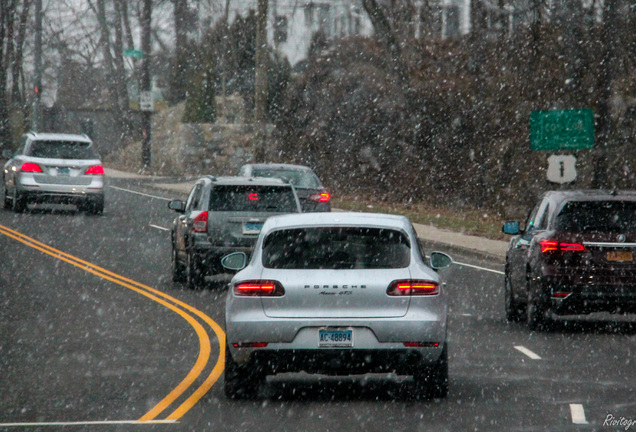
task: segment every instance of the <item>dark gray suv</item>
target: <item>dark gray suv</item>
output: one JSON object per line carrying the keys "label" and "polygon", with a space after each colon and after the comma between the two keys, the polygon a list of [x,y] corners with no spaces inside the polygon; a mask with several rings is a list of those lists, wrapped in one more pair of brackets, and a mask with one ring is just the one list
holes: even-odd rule
{"label": "dark gray suv", "polygon": [[270,178],[220,177],[207,176],[198,180],[193,187],[187,201],[174,200],[169,203],[169,207],[180,215],[174,220],[172,230],[172,264],[173,280],[179,282],[184,280],[189,288],[201,287],[204,283],[205,277],[224,272],[220,259],[227,254],[240,251],[251,254],[263,223],[269,216],[291,213],[301,213],[301,207],[294,186],[279,179]]}

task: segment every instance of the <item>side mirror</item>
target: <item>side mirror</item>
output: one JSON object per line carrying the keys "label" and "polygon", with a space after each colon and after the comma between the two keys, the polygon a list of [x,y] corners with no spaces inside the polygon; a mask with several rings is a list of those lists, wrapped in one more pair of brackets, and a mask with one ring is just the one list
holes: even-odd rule
{"label": "side mirror", "polygon": [[181,200],[173,200],[168,203],[168,207],[172,210],[173,210],[179,213],[184,213],[185,211],[185,202]]}
{"label": "side mirror", "polygon": [[221,265],[228,270],[237,271],[241,270],[245,268],[247,264],[247,255],[243,252],[235,252],[225,256],[221,260]]}
{"label": "side mirror", "polygon": [[451,257],[444,253],[435,251],[430,253],[430,265],[434,270],[438,270],[446,268],[452,265],[453,261]]}
{"label": "side mirror", "polygon": [[520,234],[520,225],[518,221],[507,221],[503,224],[502,231],[503,233],[511,235],[515,235]]}

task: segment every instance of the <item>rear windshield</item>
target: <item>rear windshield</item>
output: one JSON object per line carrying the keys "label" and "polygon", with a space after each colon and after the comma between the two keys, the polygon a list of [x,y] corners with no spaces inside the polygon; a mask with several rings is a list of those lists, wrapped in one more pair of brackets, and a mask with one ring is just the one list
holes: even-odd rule
{"label": "rear windshield", "polygon": [[555,228],[560,231],[577,232],[636,232],[636,202],[626,201],[593,201],[577,202],[573,201],[566,204],[557,216],[555,223]]}
{"label": "rear windshield", "polygon": [[99,156],[92,146],[92,143],[86,142],[42,140],[38,140],[31,143],[27,156],[43,158],[70,159],[98,159]]}
{"label": "rear windshield", "polygon": [[410,262],[410,246],[407,236],[401,232],[387,229],[357,227],[346,228],[340,227],[328,228],[322,227],[282,230],[273,232],[265,238],[263,245],[263,264],[266,268],[281,269],[384,269],[403,268],[408,266]]}
{"label": "rear windshield", "polygon": [[249,186],[216,186],[212,188],[209,207],[211,211],[272,212],[292,213],[298,211],[291,186]]}
{"label": "rear windshield", "polygon": [[276,178],[287,180],[296,187],[307,188],[315,188],[320,187],[320,182],[313,172],[308,171],[290,170],[255,169],[253,171],[253,176],[257,177]]}

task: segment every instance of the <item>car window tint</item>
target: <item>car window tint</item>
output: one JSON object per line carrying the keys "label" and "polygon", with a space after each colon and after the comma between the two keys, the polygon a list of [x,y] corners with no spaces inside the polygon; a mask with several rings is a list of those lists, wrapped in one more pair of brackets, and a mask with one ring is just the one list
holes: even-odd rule
{"label": "car window tint", "polygon": [[213,211],[242,211],[265,212],[275,212],[290,213],[298,211],[293,192],[290,186],[228,186],[218,185],[213,188],[210,195],[210,204],[209,209]]}
{"label": "car window tint", "polygon": [[85,142],[63,141],[38,140],[31,143],[27,156],[45,158],[70,159],[95,159],[99,158],[91,143]]}
{"label": "car window tint", "polygon": [[200,203],[201,192],[203,187],[202,183],[197,183],[193,188],[188,198],[186,205],[186,211],[192,211],[198,208]]}
{"label": "car window tint", "polygon": [[395,230],[358,227],[344,227],[324,228],[314,228],[292,229],[276,231],[267,236],[263,244],[263,265],[268,268],[281,269],[382,269],[405,268],[410,264],[410,244],[407,236],[403,233]]}
{"label": "car window tint", "polygon": [[288,181],[296,187],[307,187],[309,188],[320,187],[320,183],[316,176],[311,171],[287,170],[278,170],[257,169],[253,170],[253,177],[279,178]]}
{"label": "car window tint", "polygon": [[547,229],[549,210],[550,206],[547,200],[543,203],[546,205],[541,206],[538,214],[535,220],[534,225],[537,230],[543,230]]}
{"label": "car window tint", "polygon": [[571,201],[566,203],[557,216],[555,222],[555,228],[560,231],[579,232],[615,232],[617,233],[636,232],[636,202],[626,201],[583,201],[581,202]]}

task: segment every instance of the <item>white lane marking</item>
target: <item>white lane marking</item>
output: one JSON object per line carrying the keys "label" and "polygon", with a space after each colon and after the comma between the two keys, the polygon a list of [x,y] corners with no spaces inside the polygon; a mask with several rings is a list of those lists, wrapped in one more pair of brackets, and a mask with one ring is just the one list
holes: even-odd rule
{"label": "white lane marking", "polygon": [[164,200],[167,201],[171,201],[171,199],[157,196],[140,192],[134,191],[129,189],[121,188],[113,186],[108,186],[111,188],[122,191],[139,195],[156,199]]}
{"label": "white lane marking", "polygon": [[584,410],[583,405],[579,404],[570,404],[570,408],[572,421],[575,424],[588,424],[587,420],[586,419]]}
{"label": "white lane marking", "polygon": [[514,348],[531,358],[531,359],[536,360],[541,359],[541,357],[535,353],[528,349],[523,346],[515,346]]}
{"label": "white lane marking", "polygon": [[114,425],[133,424],[137,425],[150,424],[176,424],[177,420],[152,420],[148,421],[128,420],[124,420],[120,421],[96,421],[74,422],[54,422],[20,423],[0,423],[0,427],[27,427],[50,426],[66,426],[89,425]]}
{"label": "white lane marking", "polygon": [[463,266],[477,269],[494,273],[504,275],[504,272],[487,268],[469,264],[468,264],[455,261],[452,263],[457,264]]}
{"label": "white lane marking", "polygon": [[149,224],[149,226],[160,230],[166,231],[170,231],[170,229],[162,227],[157,225],[151,224]]}

